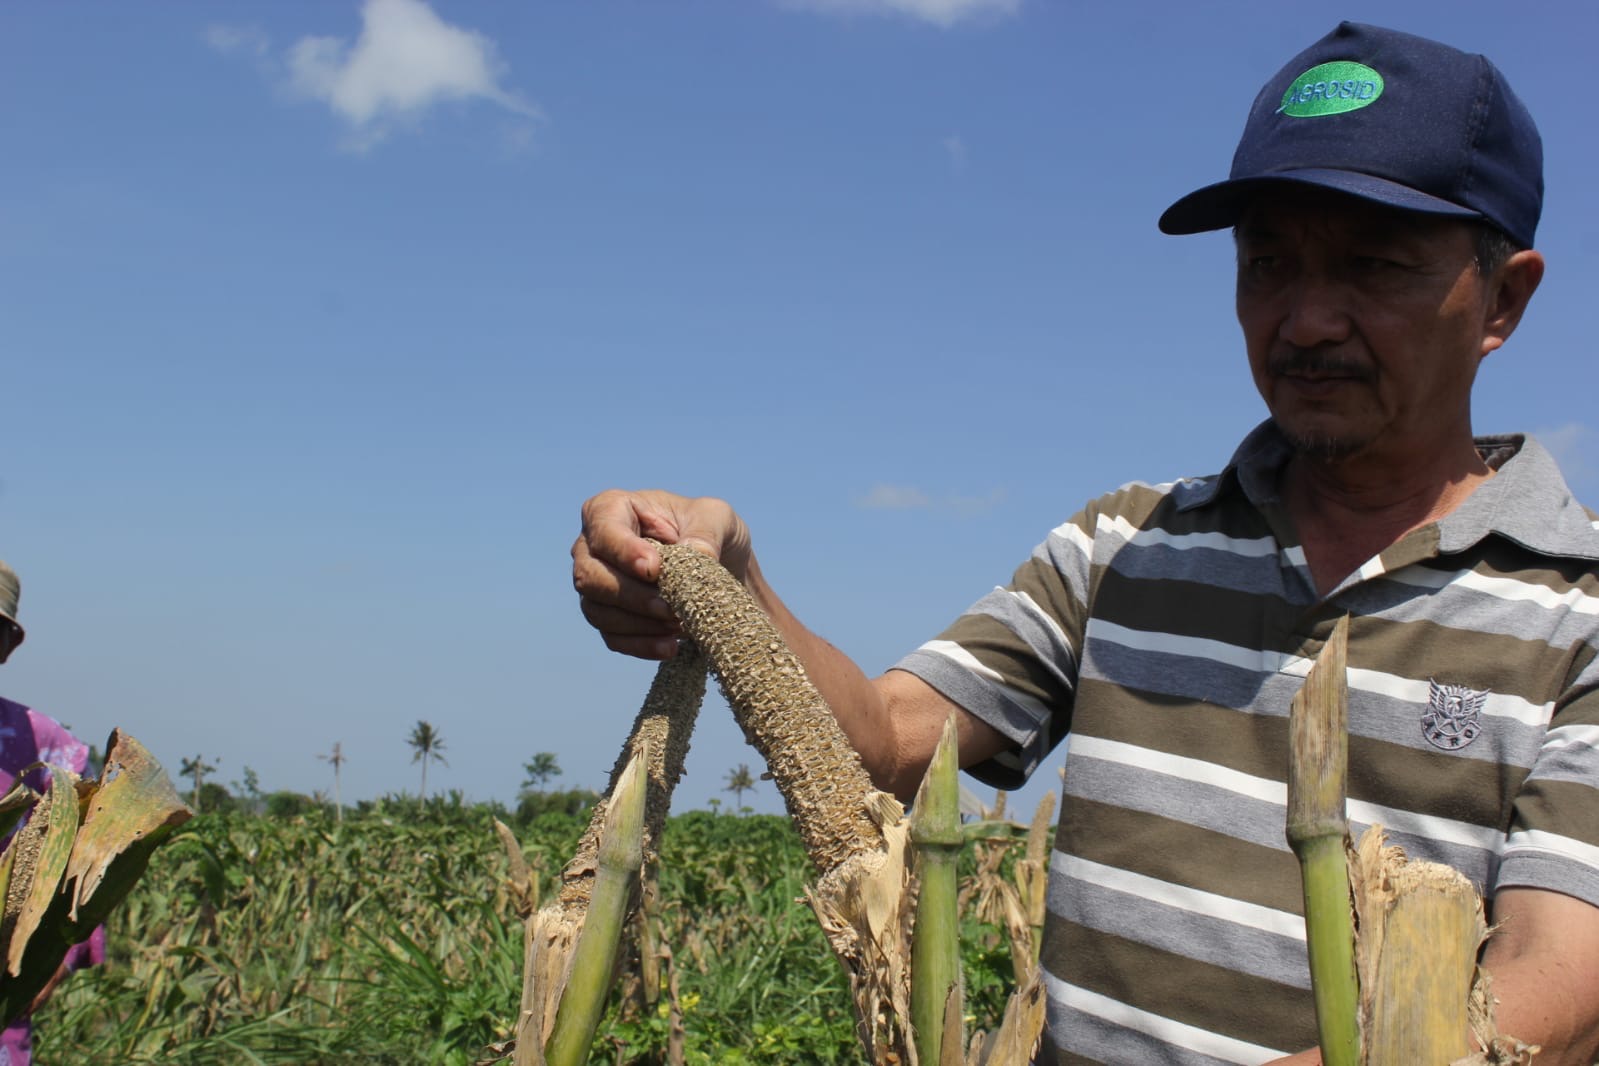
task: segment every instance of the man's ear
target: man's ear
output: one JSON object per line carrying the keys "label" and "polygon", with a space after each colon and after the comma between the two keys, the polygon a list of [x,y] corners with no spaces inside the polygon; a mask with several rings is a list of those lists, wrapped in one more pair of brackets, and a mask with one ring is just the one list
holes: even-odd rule
{"label": "man's ear", "polygon": [[1531,248],[1512,253],[1487,282],[1490,287],[1484,322],[1483,351],[1484,356],[1498,349],[1513,333],[1543,277],[1545,264],[1542,254]]}

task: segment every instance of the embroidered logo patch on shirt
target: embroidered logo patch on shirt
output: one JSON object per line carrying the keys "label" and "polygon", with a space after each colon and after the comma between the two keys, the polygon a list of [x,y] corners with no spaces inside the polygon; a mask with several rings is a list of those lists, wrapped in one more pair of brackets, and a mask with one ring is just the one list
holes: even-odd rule
{"label": "embroidered logo patch on shirt", "polygon": [[1460,749],[1474,741],[1482,733],[1481,711],[1487,696],[1487,691],[1477,691],[1461,685],[1441,684],[1433,679],[1430,687],[1428,708],[1421,718],[1422,732],[1428,742],[1441,749],[1452,751]]}

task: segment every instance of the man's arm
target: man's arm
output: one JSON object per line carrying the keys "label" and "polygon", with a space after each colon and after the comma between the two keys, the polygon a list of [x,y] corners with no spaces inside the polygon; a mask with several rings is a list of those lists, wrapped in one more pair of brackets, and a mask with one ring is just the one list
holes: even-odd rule
{"label": "man's arm", "polygon": [[1512,886],[1497,891],[1491,905],[1492,918],[1497,927],[1484,952],[1483,965],[1492,978],[1499,1032],[1543,1048],[1536,1058],[1539,1066],[1589,1066],[1599,1058],[1599,908],[1559,892]]}
{"label": "man's arm", "polygon": [[742,583],[774,623],[828,703],[877,786],[906,800],[915,792],[946,719],[956,713],[962,765],[971,765],[991,757],[1010,744],[1002,734],[964,711],[918,677],[898,670],[870,680],[846,655],[801,624],[766,582],[754,555],[748,528],[728,504],[716,499],[690,499],[663,492],[610,492],[592,498],[583,507],[583,531],[572,548],[574,585],[579,593],[583,613],[612,650],[652,660],[669,657],[675,650],[678,626],[658,593],[660,558],[646,538],[691,546],[719,560]]}

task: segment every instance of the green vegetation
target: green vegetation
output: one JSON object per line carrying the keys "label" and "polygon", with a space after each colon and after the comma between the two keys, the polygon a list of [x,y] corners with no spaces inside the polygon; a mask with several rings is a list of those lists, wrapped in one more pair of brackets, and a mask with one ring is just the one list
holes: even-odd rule
{"label": "green vegetation", "polygon": [[[587,823],[587,812],[548,810],[525,822],[496,805],[468,805],[456,793],[423,803],[407,795],[355,806],[340,825],[326,806],[312,806],[284,817],[218,810],[195,818],[157,852],[143,878],[108,924],[109,964],[73,975],[38,1015],[38,1061],[139,1064],[471,1064],[494,1057],[486,1048],[510,1037],[522,988],[522,923],[512,908],[505,855],[491,823],[497,817],[511,824],[546,898]],[[662,836],[658,883],[643,911],[653,924],[660,974],[630,958],[596,1036],[594,1062],[665,1062],[677,1028],[685,1063],[862,1062],[846,981],[802,896],[813,870],[788,819],[767,814],[740,817],[697,811],[671,817]],[[968,1016],[978,1028],[994,1028],[1013,979],[1006,931],[967,917],[961,930]],[[989,823],[989,837],[1019,844],[1023,831]],[[969,848],[962,861],[964,887],[971,890],[979,869]]]}

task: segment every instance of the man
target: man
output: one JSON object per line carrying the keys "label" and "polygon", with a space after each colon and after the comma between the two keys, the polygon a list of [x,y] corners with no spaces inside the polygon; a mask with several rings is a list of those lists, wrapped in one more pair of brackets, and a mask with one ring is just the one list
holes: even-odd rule
{"label": "man", "polygon": [[1005,587],[981,599],[945,633],[873,681],[796,620],[762,578],[745,525],[726,503],[653,492],[603,494],[587,502],[573,568],[585,615],[614,650],[656,659],[672,654],[675,625],[653,589],[659,561],[641,536],[689,543],[717,557],[743,580],[800,655],[880,786],[906,797],[916,788],[943,720],[956,710],[964,765],[992,784],[1017,785],[1070,733],[1043,951],[1050,1006],[1044,1062],[1320,1062],[1305,962],[1298,871],[1283,839],[1287,707],[1338,618],[1350,615],[1350,815],[1358,823],[1382,822],[1412,856],[1456,865],[1486,891],[1502,930],[1487,947],[1503,1031],[1544,1047],[1539,1063],[1592,1063],[1599,1038],[1599,533],[1538,444],[1521,436],[1473,439],[1469,396],[1478,364],[1511,337],[1545,269],[1532,243],[1542,199],[1541,147],[1531,118],[1489,61],[1407,34],[1346,23],[1286,64],[1255,100],[1228,180],[1181,198],[1160,219],[1170,234],[1234,227],[1238,254],[1237,311],[1253,376],[1272,418],[1248,436],[1222,474],[1159,486],[1131,485],[1097,500],[1052,533]]}
{"label": "man", "polygon": [[[9,791],[20,775],[36,792],[49,788],[49,773],[42,768],[28,769],[41,762],[63,767],[81,775],[86,771],[89,749],[65,728],[47,716],[15,702],[0,698],[0,795]],[[4,663],[25,638],[25,631],[16,618],[21,587],[16,573],[0,561],[0,663]],[[44,1003],[60,980],[70,971],[103,962],[104,955],[104,927],[70,950],[56,974],[29,1007],[29,1015]],[[31,1062],[32,1028],[30,1017],[24,1017],[0,1032],[0,1066],[27,1066]]]}

